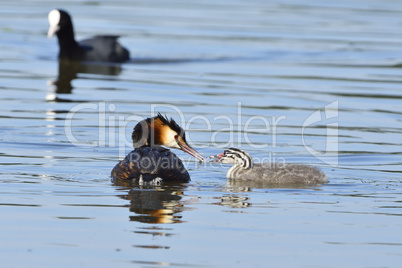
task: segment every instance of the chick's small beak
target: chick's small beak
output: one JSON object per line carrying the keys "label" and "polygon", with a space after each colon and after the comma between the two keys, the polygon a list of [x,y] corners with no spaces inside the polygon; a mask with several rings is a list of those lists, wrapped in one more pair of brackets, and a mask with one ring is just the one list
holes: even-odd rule
{"label": "chick's small beak", "polygon": [[208,157],[208,158],[210,162],[220,162],[223,156],[223,153],[220,154],[211,156]]}
{"label": "chick's small beak", "polygon": [[180,148],[180,149],[189,154],[197,159],[201,161],[205,161],[205,158],[199,153],[194,149],[189,146],[183,139],[179,137],[176,140]]}

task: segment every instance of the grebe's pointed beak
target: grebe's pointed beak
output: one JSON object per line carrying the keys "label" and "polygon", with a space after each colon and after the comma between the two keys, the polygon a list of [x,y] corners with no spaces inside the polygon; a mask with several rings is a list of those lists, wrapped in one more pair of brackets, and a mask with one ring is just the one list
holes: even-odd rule
{"label": "grebe's pointed beak", "polygon": [[194,157],[199,160],[203,162],[204,160],[205,162],[205,158],[199,153],[194,149],[187,144],[183,139],[179,137],[176,140],[180,148],[180,149]]}

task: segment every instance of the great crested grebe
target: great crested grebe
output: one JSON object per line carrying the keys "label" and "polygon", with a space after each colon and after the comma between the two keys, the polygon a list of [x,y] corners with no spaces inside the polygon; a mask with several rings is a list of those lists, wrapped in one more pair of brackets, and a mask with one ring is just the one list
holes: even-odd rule
{"label": "great crested grebe", "polygon": [[92,38],[86,39],[79,42],[75,40],[72,21],[70,16],[65,10],[55,9],[50,11],[48,17],[50,27],[48,33],[49,38],[56,34],[58,39],[60,50],[59,55],[59,59],[73,60],[78,61],[116,62],[123,62],[129,60],[129,51],[118,43],[117,40],[119,36],[111,35],[99,35]]}
{"label": "great crested grebe", "polygon": [[320,184],[328,182],[327,177],[322,171],[317,168],[299,164],[281,164],[281,165],[273,163],[253,163],[253,160],[247,152],[236,148],[229,148],[219,155],[211,156],[214,162],[219,162],[229,164],[235,164],[229,170],[226,176],[229,179],[247,181],[258,181],[275,184]]}
{"label": "great crested grebe", "polygon": [[111,173],[112,179],[125,180],[130,180],[141,183],[146,183],[157,184],[161,182],[190,182],[190,177],[181,160],[173,153],[168,149],[160,146],[165,146],[171,148],[180,149],[201,161],[205,160],[203,156],[187,144],[184,130],[172,119],[165,118],[159,112],[157,116],[140,121],[134,128],[132,136],[134,150],[130,152],[127,156],[114,167]]}

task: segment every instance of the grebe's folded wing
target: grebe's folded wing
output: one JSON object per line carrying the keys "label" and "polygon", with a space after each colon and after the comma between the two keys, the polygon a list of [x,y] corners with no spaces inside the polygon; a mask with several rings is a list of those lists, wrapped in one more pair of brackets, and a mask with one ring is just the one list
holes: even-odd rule
{"label": "grebe's folded wing", "polygon": [[142,147],[134,150],[127,155],[123,160],[118,163],[112,171],[112,177],[116,179],[122,179],[126,180],[131,179],[137,179],[141,178],[146,181],[152,180],[157,177],[161,178],[165,181],[178,182],[186,182],[190,181],[190,177],[181,160],[173,153],[169,150],[161,147],[157,148],[146,147]]}

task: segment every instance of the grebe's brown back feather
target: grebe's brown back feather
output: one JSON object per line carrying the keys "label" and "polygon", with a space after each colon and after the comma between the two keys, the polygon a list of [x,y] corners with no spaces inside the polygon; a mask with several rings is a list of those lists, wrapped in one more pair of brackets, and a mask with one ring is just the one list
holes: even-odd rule
{"label": "grebe's brown back feather", "polygon": [[168,149],[160,147],[159,148],[141,147],[132,151],[121,161],[113,169],[111,174],[112,178],[123,180],[136,180],[144,182],[152,182],[160,177],[163,181],[172,182],[180,182],[184,183],[190,181],[190,176],[180,159]]}

